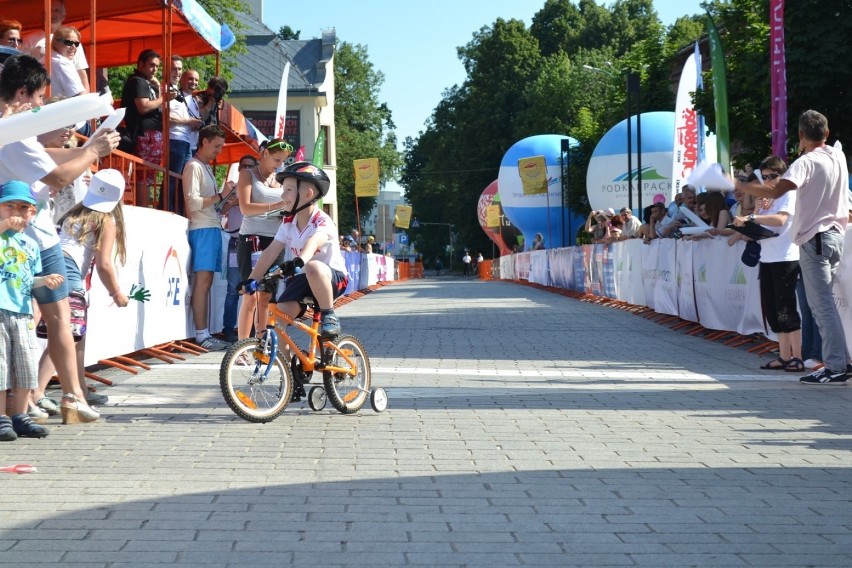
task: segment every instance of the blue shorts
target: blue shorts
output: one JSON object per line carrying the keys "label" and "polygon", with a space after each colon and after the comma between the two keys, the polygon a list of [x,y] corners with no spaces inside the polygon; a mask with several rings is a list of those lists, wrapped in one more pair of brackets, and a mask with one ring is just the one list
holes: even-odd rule
{"label": "blue shorts", "polygon": [[219,228],[202,228],[188,231],[188,239],[191,251],[191,260],[192,272],[205,271],[216,272],[220,272],[221,268],[221,250],[222,246],[221,231]]}
{"label": "blue shorts", "polygon": [[75,261],[69,255],[64,255],[66,274],[66,284],[69,291],[77,290],[83,292],[87,290],[80,270]]}
{"label": "blue shorts", "polygon": [[46,304],[55,303],[68,297],[69,289],[67,285],[67,278],[65,260],[65,256],[59,244],[57,244],[41,252],[42,270],[35,276],[43,276],[53,274],[59,274],[65,279],[62,284],[52,291],[48,286],[43,286],[32,289],[32,297],[40,304]]}
{"label": "blue shorts", "polygon": [[[303,304],[304,297],[313,297],[313,293],[307,281],[307,277],[303,272],[287,279],[285,288],[275,303],[295,301]],[[333,299],[336,299],[343,294],[348,284],[348,277],[345,273],[331,269],[331,278]]]}

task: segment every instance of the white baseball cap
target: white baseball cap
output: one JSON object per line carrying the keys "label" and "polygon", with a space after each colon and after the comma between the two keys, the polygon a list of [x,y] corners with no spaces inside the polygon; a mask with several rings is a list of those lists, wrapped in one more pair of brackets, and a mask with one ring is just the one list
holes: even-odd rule
{"label": "white baseball cap", "polygon": [[84,206],[95,211],[106,213],[111,212],[121,200],[125,189],[125,180],[122,174],[118,170],[112,169],[103,169],[94,174],[89,185],[88,190],[82,201]]}

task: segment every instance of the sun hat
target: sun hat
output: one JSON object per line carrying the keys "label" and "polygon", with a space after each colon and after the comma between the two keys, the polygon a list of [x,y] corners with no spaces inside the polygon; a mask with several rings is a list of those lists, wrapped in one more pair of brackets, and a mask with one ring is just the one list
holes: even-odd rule
{"label": "sun hat", "polygon": [[118,170],[112,169],[107,169],[99,171],[93,175],[87,192],[82,201],[84,206],[95,211],[106,213],[111,212],[122,198],[125,187],[125,180],[122,174]]}
{"label": "sun hat", "polygon": [[29,203],[32,205],[38,205],[29,186],[23,182],[14,180],[3,183],[0,187],[0,203],[3,203],[11,201],[21,201]]}

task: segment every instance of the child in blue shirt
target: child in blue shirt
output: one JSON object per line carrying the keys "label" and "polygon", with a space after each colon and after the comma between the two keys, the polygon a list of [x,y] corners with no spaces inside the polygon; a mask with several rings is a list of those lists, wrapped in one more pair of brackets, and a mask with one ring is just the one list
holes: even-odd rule
{"label": "child in blue shirt", "polygon": [[39,277],[33,276],[42,269],[38,244],[22,232],[36,214],[36,201],[28,185],[19,181],[10,181],[0,185],[0,412],[7,408],[7,389],[11,390],[12,395],[9,406],[12,417],[0,413],[0,441],[12,441],[20,437],[42,438],[48,435],[49,429],[33,422],[27,411],[31,390],[37,386],[37,363],[31,292],[33,287],[46,286],[54,290],[63,283],[63,276],[55,274]]}

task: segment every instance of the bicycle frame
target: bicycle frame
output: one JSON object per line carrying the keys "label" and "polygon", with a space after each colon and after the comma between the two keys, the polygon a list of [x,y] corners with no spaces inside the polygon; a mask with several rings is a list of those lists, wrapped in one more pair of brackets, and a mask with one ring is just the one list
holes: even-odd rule
{"label": "bicycle frame", "polygon": [[[319,359],[315,356],[320,343],[319,329],[321,315],[318,309],[314,309],[311,325],[305,325],[281,310],[274,304],[270,304],[267,312],[266,340],[271,342],[270,351],[264,347],[263,353],[256,354],[256,358],[267,365],[264,375],[268,373],[274,363],[274,356],[266,355],[276,353],[279,346],[279,335],[289,349],[300,361],[304,372],[321,371],[355,376],[357,372],[355,364],[347,353],[339,348],[331,341],[322,341],[322,347],[333,350],[341,356],[349,367],[343,367],[327,364],[324,359],[322,350]],[[287,325],[291,325],[311,337],[307,353],[303,352],[293,340],[285,329]]]}

